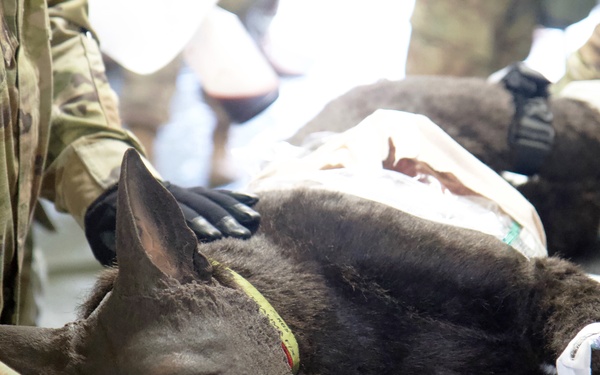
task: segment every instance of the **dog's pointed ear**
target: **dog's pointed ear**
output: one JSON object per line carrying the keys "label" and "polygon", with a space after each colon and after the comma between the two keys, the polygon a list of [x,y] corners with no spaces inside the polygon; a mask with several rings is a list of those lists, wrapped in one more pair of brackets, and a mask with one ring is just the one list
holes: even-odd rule
{"label": "dog's pointed ear", "polygon": [[[117,261],[119,266],[118,284],[122,287],[126,284],[128,288],[132,288],[138,292],[153,286],[156,280],[174,279],[182,283],[199,278],[204,280],[210,277],[210,270],[197,271],[193,264],[196,256],[204,257],[197,252],[198,241],[192,230],[188,228],[183,215],[175,199],[161,183],[155,179],[145,166],[138,152],[130,148],[125,154],[122,166],[118,190],[116,244]],[[208,273],[199,276],[198,272]]]}

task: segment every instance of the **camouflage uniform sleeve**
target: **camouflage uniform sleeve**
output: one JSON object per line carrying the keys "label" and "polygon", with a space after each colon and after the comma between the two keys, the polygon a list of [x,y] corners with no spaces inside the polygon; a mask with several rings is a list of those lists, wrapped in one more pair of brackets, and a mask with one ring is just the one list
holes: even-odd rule
{"label": "camouflage uniform sleeve", "polygon": [[106,78],[102,58],[87,17],[87,0],[70,0],[66,1],[48,0],[52,38],[51,45],[52,51],[54,90],[49,147],[41,195],[46,198],[52,200],[59,211],[68,212],[83,226],[83,219],[86,209],[105,189],[118,181],[118,174],[122,157],[126,149],[133,147],[142,151],[142,146],[132,134],[121,127],[118,111],[118,101]]}
{"label": "camouflage uniform sleeve", "polygon": [[552,87],[552,92],[556,94],[560,93],[568,84],[574,81],[595,80],[600,79],[600,23],[595,28],[592,34],[585,44],[567,58],[565,75]]}
{"label": "camouflage uniform sleeve", "polygon": [[477,0],[416,0],[411,20],[412,29],[406,63],[406,75],[448,75],[485,77],[514,62],[524,59],[529,52],[532,41],[532,33],[536,26],[537,0],[513,0],[499,1]]}

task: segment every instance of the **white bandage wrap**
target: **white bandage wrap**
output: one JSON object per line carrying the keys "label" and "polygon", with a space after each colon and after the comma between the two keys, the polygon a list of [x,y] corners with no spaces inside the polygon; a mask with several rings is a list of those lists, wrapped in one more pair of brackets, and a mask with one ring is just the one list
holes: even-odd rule
{"label": "white bandage wrap", "polygon": [[593,349],[600,349],[600,323],[592,323],[583,328],[567,346],[556,362],[558,375],[591,375],[591,353]]}

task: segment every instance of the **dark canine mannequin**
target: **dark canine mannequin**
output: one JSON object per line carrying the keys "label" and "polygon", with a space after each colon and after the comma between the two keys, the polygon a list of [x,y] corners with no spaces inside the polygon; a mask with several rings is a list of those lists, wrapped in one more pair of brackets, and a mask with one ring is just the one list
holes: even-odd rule
{"label": "dark canine mannequin", "polygon": [[[148,173],[136,152],[129,151],[124,159],[119,192],[117,247],[118,268],[107,272],[84,307],[82,318],[59,329],[0,326],[0,360],[24,374],[241,374],[282,375],[291,373],[276,330],[260,312],[257,304],[233,282],[224,266],[230,267],[252,283],[275,308],[294,333],[300,348],[300,374],[446,374],[543,374],[542,366],[553,362],[582,327],[600,320],[600,285],[567,261],[551,258],[527,260],[510,247],[486,234],[425,221],[381,204],[338,193],[313,190],[291,190],[264,194],[257,208],[265,218],[258,232],[250,240],[228,239],[199,245],[169,192]],[[600,358],[595,358],[594,370],[600,370]]]}

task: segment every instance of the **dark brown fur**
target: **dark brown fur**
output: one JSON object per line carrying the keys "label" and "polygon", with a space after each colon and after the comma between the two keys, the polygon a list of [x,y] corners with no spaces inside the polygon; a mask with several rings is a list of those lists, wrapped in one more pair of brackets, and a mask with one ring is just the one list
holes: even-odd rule
{"label": "dark brown fur", "polygon": [[291,327],[300,343],[303,374],[542,374],[541,363],[552,363],[579,329],[600,318],[600,285],[583,274],[575,265],[553,258],[528,261],[512,249],[487,235],[425,221],[373,202],[335,193],[297,190],[264,195],[257,209],[263,213],[264,221],[258,234],[248,241],[228,239],[200,246],[202,253],[233,268],[256,286],[265,295]]}
{"label": "dark brown fur", "polygon": [[[588,323],[600,321],[600,284],[586,276],[576,265],[554,258],[528,260],[513,249],[490,235],[426,221],[375,202],[334,192],[299,189],[263,194],[257,208],[264,217],[258,233],[249,240],[227,239],[199,245],[170,193],[149,174],[139,156],[131,150],[125,157],[119,187],[117,230],[117,256],[119,267],[103,276],[81,319],[58,329],[0,326],[0,360],[25,374],[151,375],[258,375],[290,375],[277,332],[260,312],[257,304],[233,283],[225,266],[232,268],[253,284],[271,303],[294,332],[300,346],[300,375],[423,375],[543,374],[541,365],[552,364],[576,333]],[[595,354],[593,369],[600,372],[600,358]],[[207,266],[207,259],[217,260],[222,266]]]}

